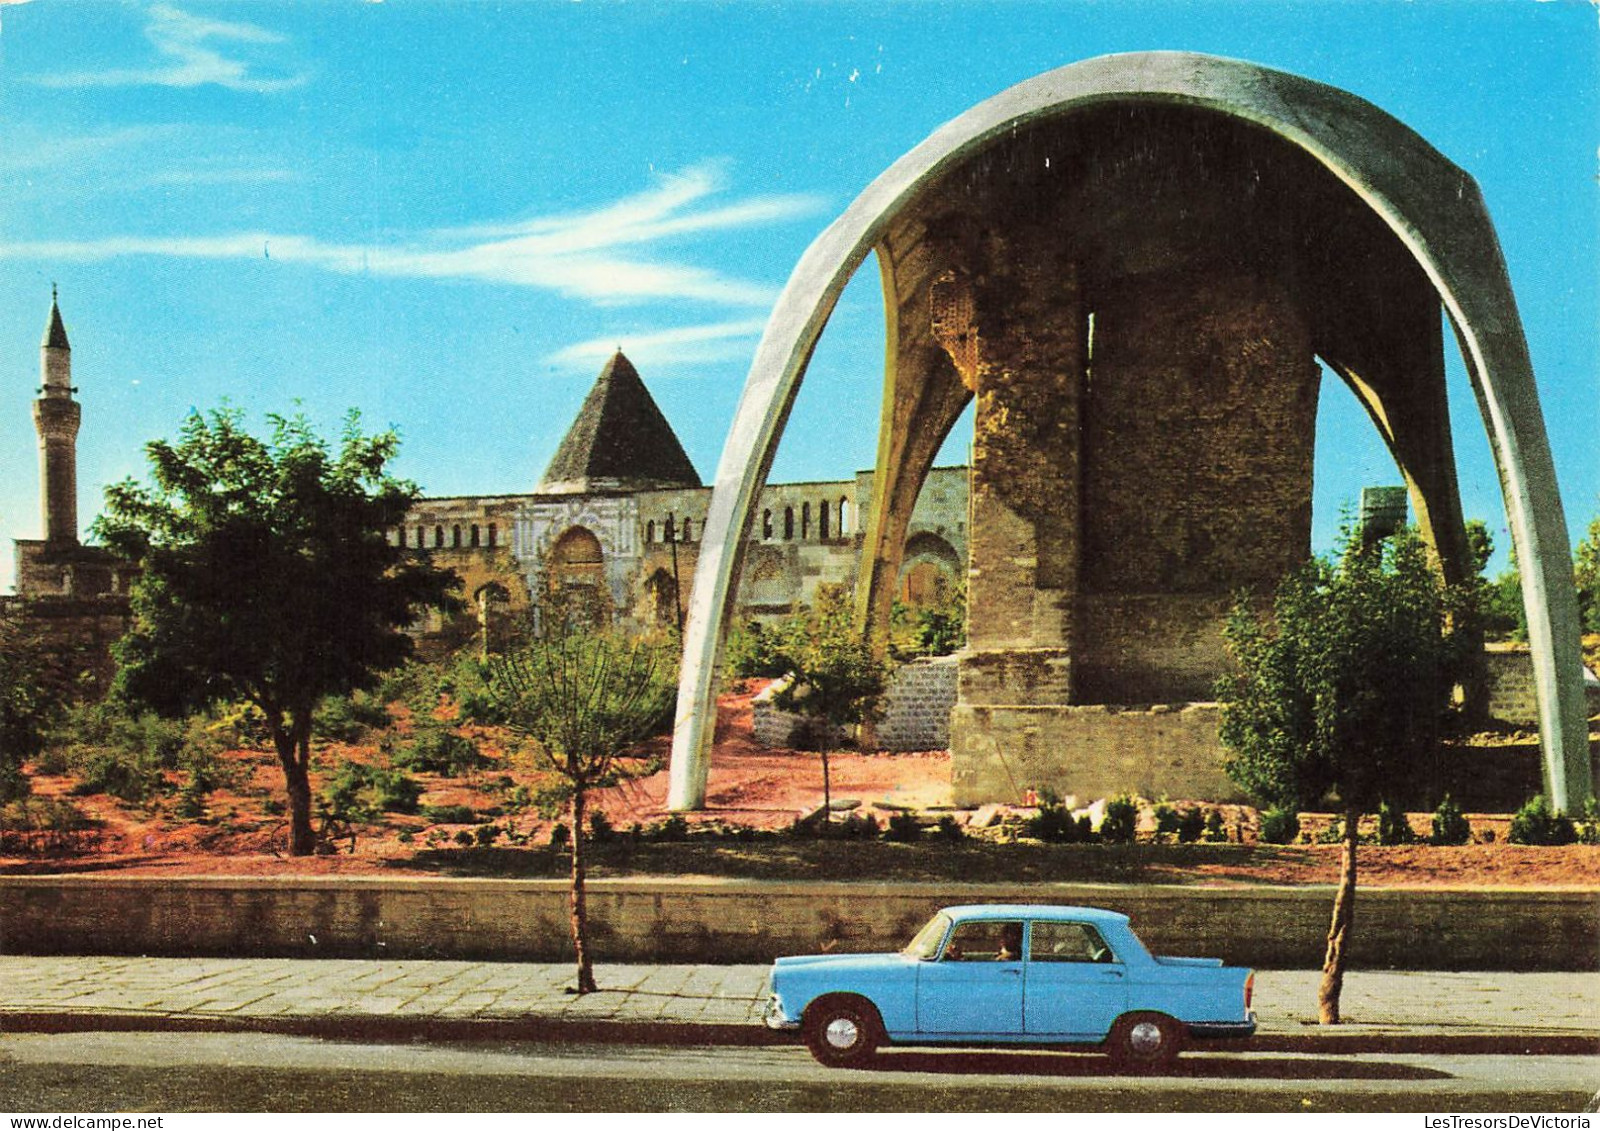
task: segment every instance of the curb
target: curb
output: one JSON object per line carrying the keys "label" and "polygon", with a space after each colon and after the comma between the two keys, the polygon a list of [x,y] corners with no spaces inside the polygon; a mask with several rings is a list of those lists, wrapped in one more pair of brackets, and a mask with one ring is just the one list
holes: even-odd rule
{"label": "curb", "polygon": [[[405,1043],[428,1041],[698,1045],[745,1047],[799,1045],[797,1034],[769,1030],[758,1024],[588,1019],[568,1020],[552,1017],[494,1018],[382,1017],[367,1015],[283,1015],[267,1018],[161,1014],[40,1012],[0,1012],[0,1033],[163,1032],[224,1033],[265,1033],[346,1041]],[[1457,1032],[1377,1026],[1362,1032],[1352,1025],[1333,1032],[1307,1025],[1308,1032],[1267,1032],[1248,1039],[1198,1042],[1190,1052],[1359,1054],[1552,1055],[1600,1056],[1600,1032]]]}

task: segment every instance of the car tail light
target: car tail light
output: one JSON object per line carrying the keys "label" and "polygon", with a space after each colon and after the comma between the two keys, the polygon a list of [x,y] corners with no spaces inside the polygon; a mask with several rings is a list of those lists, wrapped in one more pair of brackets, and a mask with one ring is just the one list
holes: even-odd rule
{"label": "car tail light", "polygon": [[1255,973],[1252,970],[1247,977],[1244,986],[1244,1006],[1246,1013],[1250,1010],[1252,1003]]}

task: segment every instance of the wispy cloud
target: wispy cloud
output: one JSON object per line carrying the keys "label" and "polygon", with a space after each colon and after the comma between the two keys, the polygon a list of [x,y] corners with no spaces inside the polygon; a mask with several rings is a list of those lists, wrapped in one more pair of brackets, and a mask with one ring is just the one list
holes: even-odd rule
{"label": "wispy cloud", "polygon": [[706,199],[722,191],[721,165],[710,163],[658,179],[649,189],[590,211],[430,232],[403,244],[377,245],[331,242],[296,234],[265,231],[177,237],[118,236],[95,240],[0,243],[0,257],[95,261],[136,255],[202,259],[265,259],[341,272],[405,278],[469,279],[540,288],[601,305],[679,298],[734,306],[767,305],[776,295],[775,287],[676,259],[655,246],[679,237],[771,223],[812,213],[821,205],[815,198],[796,196],[753,197],[728,203],[708,203]]}
{"label": "wispy cloud", "polygon": [[165,3],[151,6],[144,34],[161,59],[151,66],[62,73],[43,76],[34,81],[49,87],[113,87],[151,85],[180,88],[216,85],[231,90],[250,93],[271,93],[298,87],[307,80],[306,74],[261,74],[263,49],[285,44],[286,37],[253,24],[197,17]]}
{"label": "wispy cloud", "polygon": [[74,135],[47,132],[22,126],[8,128],[8,143],[0,152],[0,172],[28,172],[56,168],[75,168],[108,155],[117,156],[135,148],[147,149],[172,142],[188,135],[188,128],[180,125],[141,125]]}
{"label": "wispy cloud", "polygon": [[763,319],[746,319],[603,337],[570,345],[550,355],[547,363],[562,369],[592,370],[619,348],[635,362],[653,371],[678,365],[717,362],[748,357],[765,324]]}

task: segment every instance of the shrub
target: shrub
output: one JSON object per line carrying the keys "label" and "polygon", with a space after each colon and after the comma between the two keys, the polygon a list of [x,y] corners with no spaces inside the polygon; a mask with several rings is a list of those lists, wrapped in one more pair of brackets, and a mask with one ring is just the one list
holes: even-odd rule
{"label": "shrub", "polygon": [[1222,815],[1219,809],[1212,808],[1207,810],[1204,821],[1202,840],[1211,843],[1227,842],[1228,838]]}
{"label": "shrub", "polygon": [[370,766],[345,760],[340,762],[333,777],[324,787],[321,798],[324,808],[330,816],[347,821],[368,820],[380,812],[417,813],[422,786],[408,775],[396,770]]}
{"label": "shrub", "polygon": [[893,842],[908,843],[915,843],[921,838],[922,830],[921,823],[914,814],[907,812],[893,814],[889,819],[888,825],[883,834],[886,839]]}
{"label": "shrub", "polygon": [[1181,822],[1181,816],[1180,812],[1163,800],[1154,807],[1155,833],[1158,842],[1169,836],[1176,837],[1180,830]]}
{"label": "shrub", "polygon": [[162,781],[160,768],[141,752],[119,750],[107,747],[76,748],[68,757],[75,765],[75,771],[80,780],[70,791],[73,795],[107,794],[128,802],[142,802],[160,788]]}
{"label": "shrub", "polygon": [[1582,814],[1576,823],[1579,843],[1586,845],[1600,844],[1600,804],[1594,796],[1585,799]]}
{"label": "shrub", "polygon": [[392,756],[394,765],[399,768],[422,773],[433,773],[447,777],[458,777],[492,763],[490,759],[484,757],[472,741],[443,726],[429,726],[421,729],[412,741],[399,747]]}
{"label": "shrub", "polygon": [[559,852],[565,850],[569,845],[571,836],[569,827],[563,823],[557,823],[552,828],[549,839],[549,847],[554,851]]}
{"label": "shrub", "polygon": [[500,826],[493,824],[482,824],[473,830],[473,838],[477,847],[488,847],[504,834],[505,830]]}
{"label": "shrub", "polygon": [[842,821],[824,828],[831,828],[833,834],[845,839],[873,839],[880,835],[881,829],[876,819],[870,815],[851,813]]}
{"label": "shrub", "polygon": [[1197,806],[1188,806],[1180,810],[1178,814],[1177,836],[1180,843],[1194,843],[1200,840],[1205,830],[1205,813]]}
{"label": "shrub", "polygon": [[1139,812],[1137,802],[1127,795],[1120,795],[1109,800],[1106,805],[1105,812],[1099,831],[1101,839],[1107,843],[1132,843],[1136,837],[1137,821]]}
{"label": "shrub", "polygon": [[729,633],[726,645],[727,664],[730,672],[736,679],[775,678],[787,674],[790,668],[788,636],[783,627],[768,628],[753,620],[735,628]]}
{"label": "shrub", "polygon": [[1336,816],[1331,820],[1329,824],[1320,831],[1316,839],[1317,844],[1340,844],[1343,839],[1343,819]]}
{"label": "shrub", "polygon": [[1447,793],[1434,813],[1432,819],[1432,831],[1429,840],[1433,845],[1464,845],[1470,843],[1472,836],[1471,826],[1459,807]]}
{"label": "shrub", "polygon": [[649,829],[647,835],[653,840],[664,842],[681,842],[688,839],[689,827],[687,820],[681,814],[672,814],[662,821],[654,824]]}
{"label": "shrub", "polygon": [[1263,843],[1281,845],[1292,843],[1300,834],[1300,822],[1297,812],[1281,807],[1274,807],[1262,812],[1260,820],[1260,839]]}
{"label": "shrub", "polygon": [[94,822],[69,802],[54,798],[41,798],[29,797],[0,806],[0,832],[34,832],[38,831],[75,832],[93,827]]}
{"label": "shrub", "polygon": [[425,806],[421,808],[421,815],[433,824],[473,824],[478,817],[470,805],[459,805]]}
{"label": "shrub", "polygon": [[1379,845],[1394,846],[1412,844],[1417,839],[1404,810],[1385,801],[1380,804],[1378,817],[1377,836]]}
{"label": "shrub", "polygon": [[1577,839],[1577,831],[1569,817],[1553,812],[1542,795],[1536,795],[1513,816],[1508,837],[1511,843],[1529,845],[1557,846],[1575,843]]}
{"label": "shrub", "polygon": [[313,716],[313,733],[315,737],[349,743],[360,741],[369,731],[387,727],[390,722],[388,712],[382,703],[366,693],[358,691],[348,696],[328,696],[320,702]]}
{"label": "shrub", "polygon": [[1053,843],[1073,843],[1085,840],[1079,823],[1065,807],[1058,803],[1045,803],[1040,806],[1038,812],[1023,822],[1022,835]]}
{"label": "shrub", "polygon": [[941,842],[952,843],[958,843],[964,841],[967,835],[965,830],[955,818],[949,815],[944,815],[939,818],[935,831],[937,837]]}
{"label": "shrub", "polygon": [[590,814],[590,839],[598,844],[609,843],[617,838],[616,830],[609,819],[603,811],[597,809]]}

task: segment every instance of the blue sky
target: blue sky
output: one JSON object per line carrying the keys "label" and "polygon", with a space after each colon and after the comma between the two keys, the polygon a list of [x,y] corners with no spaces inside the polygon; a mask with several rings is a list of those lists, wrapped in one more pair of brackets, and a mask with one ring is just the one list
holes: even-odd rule
{"label": "blue sky", "polygon": [[[143,471],[142,444],[226,397],[254,413],[302,407],[331,433],[347,407],[404,437],[397,469],[435,495],[531,491],[605,356],[619,343],[639,367],[705,479],[713,474],[756,339],[771,303],[806,244],[876,175],[940,124],[1001,89],[1055,66],[1114,51],[1181,48],[1249,59],[1346,88],[1400,117],[1478,179],[1498,228],[1526,325],[1573,535],[1599,510],[1600,276],[1600,35],[1594,6],[1561,0],[901,3],[5,3],[0,4],[0,540],[39,535],[36,442],[29,413],[52,281],[59,283],[85,418],[79,445],[80,515],[87,526],[106,483]],[[873,461],[883,326],[876,272],[870,262],[847,292],[821,343],[772,474],[774,479],[839,478]],[[1391,460],[1345,390],[1327,385],[1318,442],[1316,540],[1321,547],[1362,484],[1398,482]],[[1466,512],[1489,520],[1505,555],[1504,512],[1481,423],[1458,358],[1451,356],[1451,400]]]}

